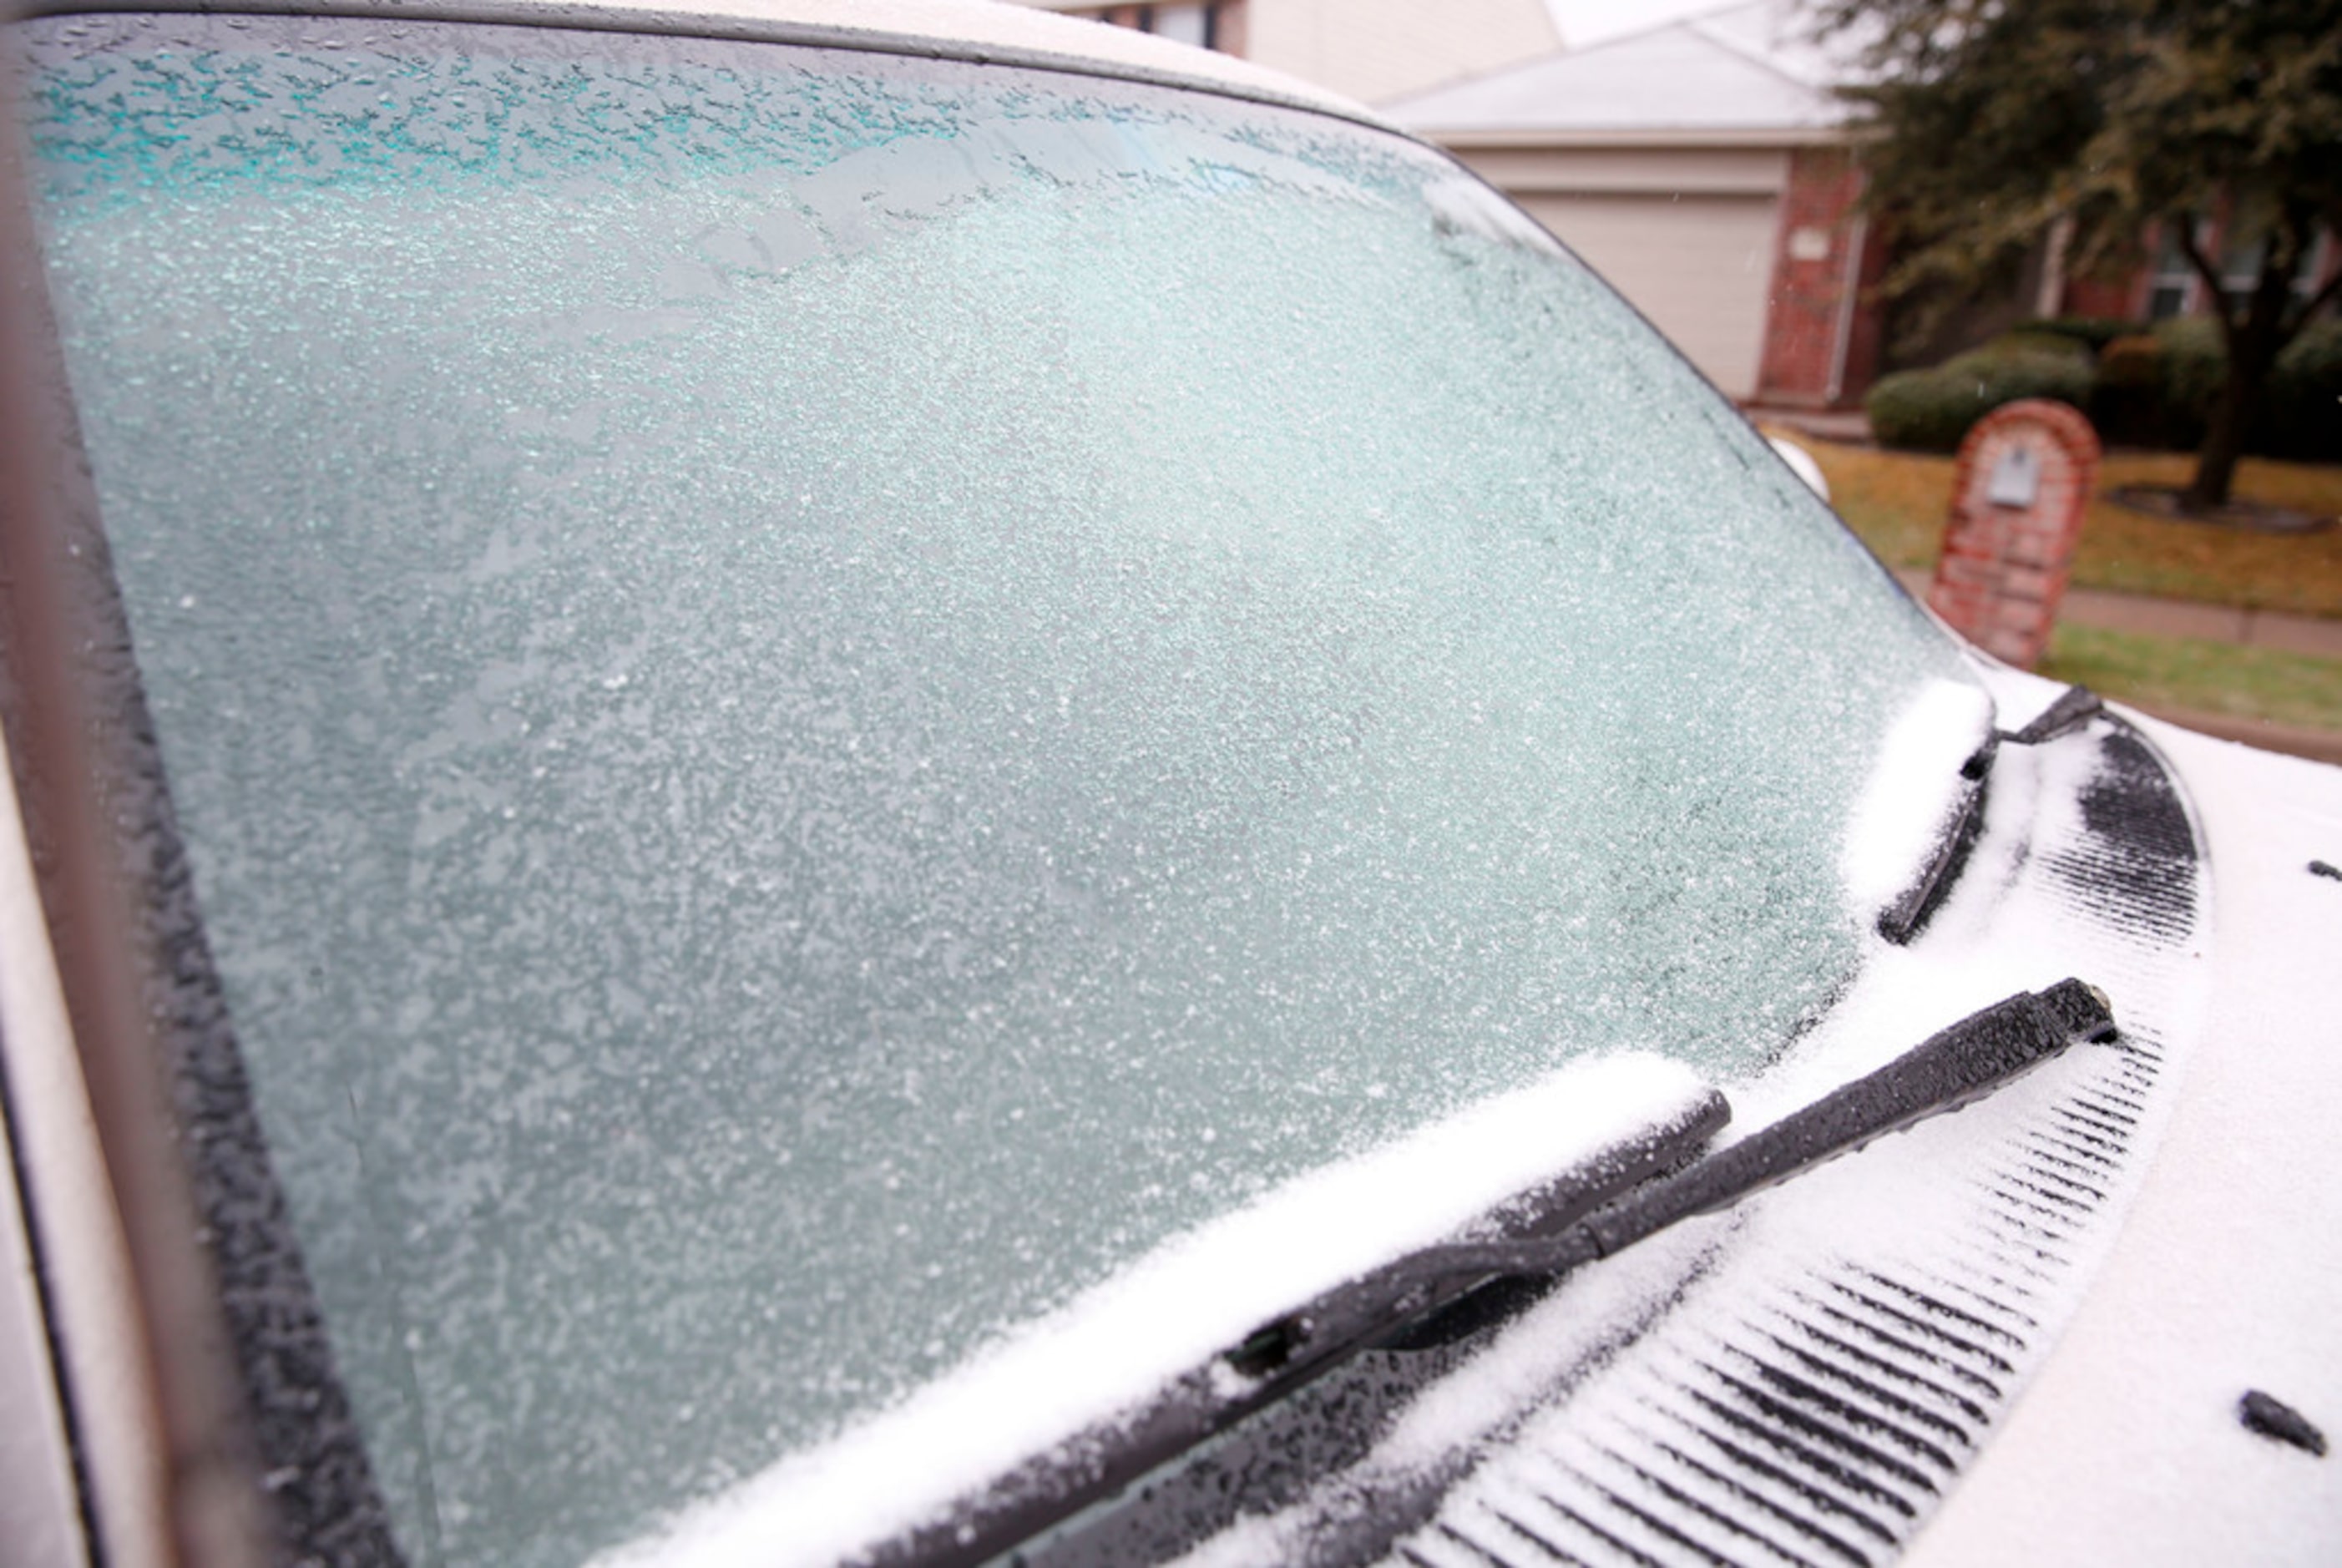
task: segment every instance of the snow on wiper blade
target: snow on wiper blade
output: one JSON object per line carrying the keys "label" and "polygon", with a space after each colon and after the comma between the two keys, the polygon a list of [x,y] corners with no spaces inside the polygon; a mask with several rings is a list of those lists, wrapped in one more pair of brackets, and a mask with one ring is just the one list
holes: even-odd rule
{"label": "snow on wiper blade", "polygon": [[1255,1331],[1223,1357],[1234,1373],[1266,1382],[1283,1382],[1289,1368],[1316,1373],[1338,1354],[1426,1316],[1465,1289],[1499,1279],[1550,1279],[1611,1254],[1688,1217],[1722,1209],[1885,1135],[1971,1103],[2007,1084],[2078,1042],[2112,1040],[2117,1028],[2105,994],[2074,978],[2037,993],[2020,993],[1955,1023],[1877,1071],[1704,1159],[1638,1184],[1560,1228],[1533,1236],[1441,1245],[1417,1251]]}
{"label": "snow on wiper blade", "polygon": [[[1300,1357],[1288,1357],[1275,1377],[1241,1376],[1200,1343],[1194,1361],[1137,1404],[996,1476],[947,1513],[929,1520],[856,1559],[874,1564],[973,1564],[995,1559],[1147,1474],[1347,1360],[1363,1344],[1324,1336]],[[1580,1150],[1481,1213],[1498,1234],[1548,1229],[1581,1217],[1661,1173],[1678,1168],[1701,1150],[1730,1114],[1722,1095],[1685,1074],[1682,1090],[1636,1122],[1625,1122],[1596,1148]],[[1434,1306],[1465,1291],[1470,1281],[1424,1293]],[[1369,1225],[1379,1216],[1369,1207],[1356,1216]],[[1468,1210],[1452,1223],[1471,1225]]]}
{"label": "snow on wiper blade", "polygon": [[978,1563],[996,1557],[1049,1530],[1373,1346],[1404,1347],[1403,1334],[1495,1281],[1556,1278],[1693,1215],[1719,1209],[1886,1134],[1982,1097],[2079,1042],[2112,1039],[2116,1026],[2104,994],[2072,978],[2037,993],[2021,993],[1959,1021],[1889,1064],[1721,1151],[1695,1157],[1731,1114],[1724,1096],[1710,1088],[1678,1114],[1547,1183],[1510,1212],[1511,1234],[1418,1249],[1263,1324],[1213,1361],[1175,1380],[1143,1409],[1004,1476],[952,1514],[897,1538],[865,1560],[883,1563]]}
{"label": "snow on wiper blade", "polygon": [[1952,808],[1932,850],[1909,885],[1878,914],[1875,929],[1888,941],[1902,945],[1917,935],[1959,874],[1981,828],[1987,785],[2000,737],[1997,732],[1962,763],[1955,784]]}
{"label": "snow on wiper blade", "polygon": [[1906,888],[1879,912],[1875,927],[1887,941],[1903,945],[1917,935],[1958,876],[1982,827],[1987,792],[2000,745],[2033,746],[2054,741],[2081,726],[2103,710],[2102,702],[2085,687],[2070,686],[2029,723],[2012,732],[1994,727],[1962,764],[1952,789],[1951,806],[1930,853]]}

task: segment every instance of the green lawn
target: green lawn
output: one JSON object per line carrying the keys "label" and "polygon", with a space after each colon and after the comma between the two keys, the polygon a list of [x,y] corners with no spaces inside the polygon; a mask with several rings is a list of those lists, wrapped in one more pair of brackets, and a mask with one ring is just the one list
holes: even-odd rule
{"label": "green lawn", "polygon": [[2342,661],[2252,646],[2192,639],[2155,637],[2062,624],[2039,672],[2057,680],[2084,684],[2106,696],[2147,707],[2175,707],[2342,732]]}
{"label": "green lawn", "polygon": [[[2099,499],[2087,513],[2072,579],[2077,585],[2328,617],[2342,617],[2342,527],[2292,537],[2146,517]],[[1792,433],[1823,467],[1839,514],[1889,565],[1932,569],[1948,507],[1953,459],[1828,443]],[[2239,471],[2237,495],[2328,515],[2342,514],[2342,466],[2246,459]],[[2194,469],[2189,454],[2117,452],[2101,462],[2099,491],[2134,483],[2183,484]]]}

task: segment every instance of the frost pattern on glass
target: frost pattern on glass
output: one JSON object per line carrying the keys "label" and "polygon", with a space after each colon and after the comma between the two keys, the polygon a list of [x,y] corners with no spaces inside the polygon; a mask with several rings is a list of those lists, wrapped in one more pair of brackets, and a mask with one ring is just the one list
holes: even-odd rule
{"label": "frost pattern on glass", "polygon": [[339,1353],[409,1550],[423,1563],[565,1563],[841,1427],[1164,1240],[1286,1180],[1602,1048],[1664,1048],[1719,1076],[1749,1072],[1849,974],[1859,934],[1837,879],[1844,819],[1887,722],[1954,654],[1725,405],[1582,269],[1436,156],[1308,115],[1073,77],[819,51],[452,27],[182,19],[46,23],[31,117],[55,285],[100,494],[220,965]]}

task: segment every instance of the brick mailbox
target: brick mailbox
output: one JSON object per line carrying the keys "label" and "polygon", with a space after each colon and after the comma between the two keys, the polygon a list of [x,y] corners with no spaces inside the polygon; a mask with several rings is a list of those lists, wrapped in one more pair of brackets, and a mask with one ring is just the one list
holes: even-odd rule
{"label": "brick mailbox", "polygon": [[2067,583],[2085,508],[2093,491],[2100,448],[2087,418],[2067,404],[2029,398],[2002,406],[1971,427],[1958,452],[1949,521],[1927,602],[1931,609],[1973,643],[2009,664],[2031,669],[2048,644]]}

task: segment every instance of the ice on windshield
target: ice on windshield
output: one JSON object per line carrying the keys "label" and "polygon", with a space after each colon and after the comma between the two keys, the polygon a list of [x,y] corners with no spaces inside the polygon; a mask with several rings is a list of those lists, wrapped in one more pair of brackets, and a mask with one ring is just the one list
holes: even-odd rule
{"label": "ice on windshield", "polygon": [[66,354],[151,702],[234,1017],[341,1361],[408,1550],[422,1563],[565,1563],[866,1418],[1169,1240],[1278,1187],[1600,1052],[1656,1049],[1721,1078],[1755,1071],[1849,974],[1864,931],[1841,880],[1847,816],[1887,725],[1955,655],[1758,439],[1604,287],[1446,163],[1390,137],[1306,115],[1065,75],[790,48],[449,26],[179,18],[48,23],[27,102]]}
{"label": "ice on windshield", "polygon": [[1203,1368],[1241,1388],[1241,1377],[1218,1358],[1264,1321],[1306,1303],[1332,1282],[1355,1278],[1403,1252],[1486,1230],[1487,1216],[1562,1172],[1587,1170],[1642,1133],[1690,1120],[1707,1090],[1683,1064],[1646,1054],[1579,1060],[1542,1081],[1475,1104],[1466,1112],[1299,1179],[1176,1239],[1046,1317],[1026,1326],[893,1408],[669,1521],[659,1530],[596,1560],[593,1568],[782,1568],[853,1561],[875,1543],[927,1522],[997,1476],[1006,1456],[1116,1442],[1118,1424],[1174,1379]]}

